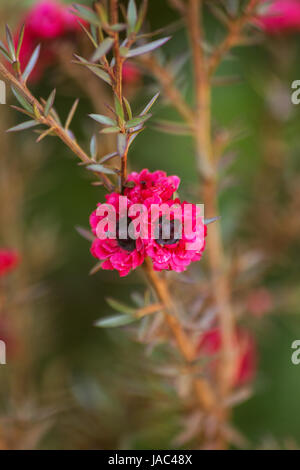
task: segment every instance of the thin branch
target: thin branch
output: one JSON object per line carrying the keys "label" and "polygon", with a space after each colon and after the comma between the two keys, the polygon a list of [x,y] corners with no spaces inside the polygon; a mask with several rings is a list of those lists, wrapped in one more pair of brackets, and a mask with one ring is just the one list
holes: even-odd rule
{"label": "thin branch", "polygon": [[[188,29],[193,55],[196,96],[196,115],[195,136],[199,176],[202,181],[204,176],[203,187],[203,195],[206,217],[213,217],[218,216],[218,211],[216,171],[213,152],[211,124],[211,84],[208,76],[207,65],[203,50],[201,46],[203,37],[202,16],[202,2],[198,0],[189,0],[187,18]],[[233,354],[234,320],[231,304],[229,287],[226,278],[224,254],[219,224],[215,223],[210,227],[207,246],[209,262],[213,285],[213,292],[218,310],[222,338],[223,354],[220,369],[220,384],[221,394],[225,395],[229,392],[234,360]]]}
{"label": "thin branch", "polygon": [[[24,83],[18,81],[10,71],[0,62],[0,74],[6,80],[14,86],[19,91],[38,112],[38,116],[36,116],[36,120],[40,123],[47,126],[52,129],[55,134],[70,148],[72,152],[78,156],[82,162],[87,163],[93,163],[93,161],[74,139],[72,139],[68,132],[58,124],[54,118],[50,114],[46,117],[44,114],[44,108],[38,100],[33,96]],[[113,185],[107,176],[103,174],[99,174],[101,179],[103,183],[110,192],[113,188]]]}
{"label": "thin branch", "polygon": [[[117,32],[113,32],[114,44],[114,60],[115,58],[114,74],[115,78],[113,87],[115,95],[119,101],[121,106],[123,107],[122,78],[122,72],[124,60],[121,56],[120,52],[119,33]],[[123,191],[127,177],[127,166],[128,146],[127,144],[123,155],[120,155],[121,161],[121,193]],[[119,4],[118,0],[110,0],[110,6],[111,20],[112,24],[117,24],[119,16]],[[122,124],[123,123],[119,122],[120,127],[122,128]],[[125,129],[122,131],[125,133]]]}
{"label": "thin branch", "polygon": [[241,35],[244,28],[252,17],[254,13],[256,8],[261,1],[262,0],[250,0],[247,6],[244,11],[243,15],[233,20],[228,23],[229,33],[220,45],[216,48],[214,52],[211,56],[209,60],[209,67],[208,67],[210,76],[213,74],[226,54],[228,53],[230,49],[237,45],[241,40]]}
{"label": "thin branch", "polygon": [[186,121],[192,126],[194,126],[194,116],[193,111],[186,102],[181,93],[177,87],[173,76],[167,68],[160,65],[155,56],[145,55],[140,57],[140,63],[144,66],[154,75],[161,85],[165,95],[183,118]]}
{"label": "thin branch", "polygon": [[187,363],[187,372],[189,372],[193,379],[194,388],[201,406],[207,411],[218,413],[218,409],[216,397],[213,390],[210,385],[206,380],[195,377],[195,372],[193,369],[193,363],[198,355],[195,347],[184,330],[177,317],[176,308],[174,304],[167,283],[154,270],[150,259],[146,257],[143,267],[149,281],[154,290],[157,297],[163,306],[164,312],[165,320],[174,336],[175,341],[181,354]]}

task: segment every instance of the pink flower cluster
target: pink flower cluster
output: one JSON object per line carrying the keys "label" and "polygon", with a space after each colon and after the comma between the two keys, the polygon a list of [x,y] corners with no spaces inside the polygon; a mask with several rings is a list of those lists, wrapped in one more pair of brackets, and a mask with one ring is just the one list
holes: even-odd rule
{"label": "pink flower cluster", "polygon": [[267,33],[272,35],[277,34],[295,32],[300,31],[300,0],[274,0],[270,3],[268,3],[264,0],[263,1],[266,5],[266,11],[259,17],[258,22],[261,28]]}
{"label": "pink flower cluster", "polygon": [[[38,64],[31,76],[31,80],[36,82],[41,78],[46,68],[54,64],[56,60],[56,58],[53,46],[53,42],[58,39],[63,39],[73,36],[81,30],[78,22],[78,18],[72,13],[69,6],[63,5],[54,0],[41,0],[34,5],[27,13],[23,19],[21,24],[25,24],[25,31],[20,60],[23,68],[27,63],[37,45],[41,42],[42,48]],[[15,35],[17,40],[18,34]]]}
{"label": "pink flower cluster", "polygon": [[[126,276],[129,272],[142,264],[146,256],[151,257],[154,269],[158,271],[167,270],[173,270],[179,272],[186,270],[191,262],[200,260],[205,247],[206,227],[202,224],[196,223],[197,207],[191,204],[192,209],[188,215],[190,224],[193,234],[192,238],[186,237],[185,231],[181,230],[182,234],[179,238],[176,231],[176,226],[183,226],[186,220],[183,216],[185,210],[181,210],[181,215],[177,217],[175,209],[184,205],[178,198],[172,199],[175,192],[179,186],[180,180],[177,176],[168,176],[162,171],[150,172],[146,168],[139,173],[130,173],[127,182],[129,187],[124,190],[129,210],[135,204],[142,204],[148,209],[146,225],[149,225],[149,233],[154,233],[153,224],[157,227],[156,237],[138,237],[134,239],[129,237],[121,238],[118,232],[118,223],[120,219],[120,194],[112,193],[106,196],[106,204],[112,204],[118,214],[116,237],[110,237],[103,239],[97,236],[97,229],[99,222],[105,217],[97,215],[97,210],[90,215],[90,224],[95,238],[92,244],[91,251],[94,257],[104,261],[102,265],[102,269],[117,270],[121,276]],[[167,208],[170,216],[168,220],[170,233],[166,239],[162,226],[164,222],[164,212]],[[154,219],[149,220],[148,216],[154,204],[164,209],[157,213]],[[197,247],[187,249],[187,243],[197,242]],[[138,216],[129,216],[128,221],[132,223]],[[99,203],[98,208],[103,205]]]}
{"label": "pink flower cluster", "polygon": [[4,249],[0,249],[0,277],[1,277],[5,275],[14,269],[18,265],[19,261],[19,256],[17,252],[12,250]]}
{"label": "pink flower cluster", "polygon": [[[235,387],[241,386],[252,381],[255,375],[257,363],[257,350],[255,340],[249,331],[243,328],[237,328],[235,335],[235,342],[234,346],[237,351],[237,358],[232,377],[232,385]],[[221,333],[218,327],[206,332],[201,336],[198,347],[198,351],[199,355],[212,356],[217,356],[211,360],[208,365],[209,373],[213,375],[215,374],[219,364],[219,360],[218,355],[221,351],[222,345]]]}

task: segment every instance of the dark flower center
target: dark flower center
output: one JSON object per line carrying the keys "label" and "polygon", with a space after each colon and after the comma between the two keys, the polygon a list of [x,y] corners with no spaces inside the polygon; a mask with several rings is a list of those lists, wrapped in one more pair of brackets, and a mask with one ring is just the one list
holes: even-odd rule
{"label": "dark flower center", "polygon": [[[126,232],[123,234],[122,232],[122,238],[120,238],[120,225],[118,220],[117,224],[116,231],[117,242],[120,247],[126,251],[131,252],[133,252],[136,248],[136,240],[133,239],[129,237],[128,231],[128,227],[131,221],[131,219],[127,219],[127,225]],[[125,234],[125,239],[124,237]]]}
{"label": "dark flower center", "polygon": [[166,218],[161,216],[158,222],[158,231],[155,232],[156,236],[156,242],[160,245],[164,246],[165,245],[171,245],[177,243],[180,239],[179,235],[180,231],[181,222],[178,220],[170,220]]}

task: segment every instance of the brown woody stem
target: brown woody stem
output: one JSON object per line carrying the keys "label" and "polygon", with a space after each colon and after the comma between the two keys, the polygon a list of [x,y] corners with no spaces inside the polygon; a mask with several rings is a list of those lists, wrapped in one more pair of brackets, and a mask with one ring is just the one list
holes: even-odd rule
{"label": "brown woody stem", "polygon": [[[27,100],[33,107],[37,109],[39,116],[35,119],[42,124],[48,126],[49,128],[53,128],[53,132],[68,146],[73,153],[79,157],[82,162],[87,163],[94,163],[93,161],[79,145],[75,140],[70,137],[69,133],[56,122],[56,121],[50,114],[47,116],[44,115],[44,108],[41,104],[30,92],[25,84],[17,80],[11,72],[0,62],[0,73],[3,77],[6,80],[14,86]],[[103,183],[110,192],[113,188],[113,186],[109,179],[106,175],[100,173],[100,177]]]}

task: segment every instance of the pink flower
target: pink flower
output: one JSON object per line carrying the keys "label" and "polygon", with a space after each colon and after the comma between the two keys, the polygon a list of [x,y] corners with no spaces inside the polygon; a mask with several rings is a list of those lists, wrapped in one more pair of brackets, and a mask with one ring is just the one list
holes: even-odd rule
{"label": "pink flower", "polygon": [[[235,387],[243,385],[253,380],[256,372],[257,364],[257,353],[255,340],[248,330],[237,328],[236,332],[235,345],[237,349],[237,358],[236,365],[233,372],[232,383]],[[201,336],[198,348],[199,355],[213,356],[221,353],[222,347],[221,334],[219,328],[215,328],[206,332]],[[217,357],[210,361],[208,366],[210,373],[214,375],[219,364],[220,359]]]}
{"label": "pink flower", "polygon": [[[94,257],[104,261],[102,264],[102,269],[107,270],[117,270],[121,277],[128,275],[131,270],[135,269],[142,264],[145,258],[145,253],[144,244],[141,238],[137,238],[137,241],[128,237],[124,239],[120,238],[119,229],[119,225],[121,214],[119,204],[120,195],[116,193],[112,193],[106,196],[106,203],[111,205],[115,208],[117,216],[117,228],[116,232],[117,238],[108,238],[102,239],[97,237],[97,230],[99,222],[104,219],[105,215],[101,216],[97,215],[97,211],[93,212],[90,217],[90,223],[93,233],[96,237],[93,242],[91,248],[91,252]],[[106,226],[103,230],[108,233],[109,227]],[[101,208],[102,204],[98,204],[98,208]],[[131,222],[130,218],[127,219]]]}
{"label": "pink flower", "polygon": [[138,67],[134,64],[130,62],[125,62],[125,63],[122,70],[122,75],[123,81],[125,85],[134,85],[141,80],[141,73]]}
{"label": "pink flower", "polygon": [[269,290],[265,288],[259,288],[251,292],[246,300],[246,306],[250,313],[255,316],[260,317],[266,314],[272,310],[273,306],[273,299],[271,294]]}
{"label": "pink flower", "polygon": [[[30,77],[30,81],[34,83],[40,80],[46,69],[56,63],[56,57],[54,43],[58,40],[64,40],[71,35],[75,35],[79,31],[81,31],[79,24],[79,18],[73,14],[69,7],[52,0],[43,0],[38,2],[29,10],[22,22],[25,26],[25,32],[20,56],[21,68],[24,70],[36,46],[41,43],[41,51],[39,59]],[[15,34],[15,44],[18,41],[19,33]],[[86,24],[83,20],[80,20],[81,23]]]}
{"label": "pink flower", "polygon": [[34,5],[25,18],[25,24],[30,35],[40,39],[54,39],[60,37],[64,32],[64,9],[62,5],[53,0],[42,0]]}
{"label": "pink flower", "polygon": [[[197,210],[196,206],[185,202],[181,203],[179,199],[164,201],[164,205],[170,208],[170,215],[165,214],[158,213],[151,222],[151,233],[154,234],[155,238],[150,237],[146,243],[146,254],[152,258],[154,270],[158,271],[167,270],[173,270],[177,272],[185,271],[190,264],[201,259],[205,246],[206,227],[201,219],[196,220]],[[169,233],[163,231],[168,225]],[[177,208],[180,209],[177,213]],[[188,206],[190,210],[188,213]]]}
{"label": "pink flower", "polygon": [[73,33],[80,32],[82,31],[80,27],[79,22],[85,26],[88,26],[87,22],[86,22],[82,19],[78,17],[74,14],[71,12],[73,11],[70,7],[66,6],[67,7],[63,8],[62,15],[63,17],[64,29],[66,33]]}
{"label": "pink flower", "polygon": [[258,23],[266,33],[271,34],[277,34],[284,33],[295,32],[300,30],[300,0],[274,0],[267,8],[266,12],[258,18]]}
{"label": "pink flower", "polygon": [[0,277],[5,275],[9,272],[11,271],[18,265],[19,261],[19,256],[17,252],[12,250],[2,249],[0,249]]}
{"label": "pink flower", "polygon": [[172,198],[179,186],[180,182],[180,178],[177,176],[169,176],[168,178],[164,171],[156,171],[152,173],[147,169],[144,169],[139,173],[134,172],[128,175],[127,181],[135,184],[133,188],[126,188],[124,194],[134,203],[144,203],[146,199],[156,196],[160,202],[165,202]]}
{"label": "pink flower", "polygon": [[[167,176],[165,172],[161,171],[150,172],[145,169],[138,173],[132,173],[128,176],[127,185],[122,198],[120,194],[112,193],[106,196],[106,203],[112,206],[116,213],[116,224],[109,226],[110,211],[105,204],[98,204],[98,210],[93,212],[90,217],[90,224],[95,237],[91,250],[93,255],[97,258],[105,261],[102,265],[103,269],[117,269],[121,276],[125,276],[133,269],[143,263],[145,256],[149,256],[152,260],[154,269],[158,271],[166,270],[185,271],[190,264],[201,259],[205,246],[206,227],[201,217],[200,208],[195,205],[172,198],[180,183],[180,179],[176,176]],[[126,216],[128,225],[125,229],[125,236],[120,236],[122,225],[121,221],[125,221]],[[135,230],[132,237],[131,229]],[[111,235],[107,236],[110,231]]]}

